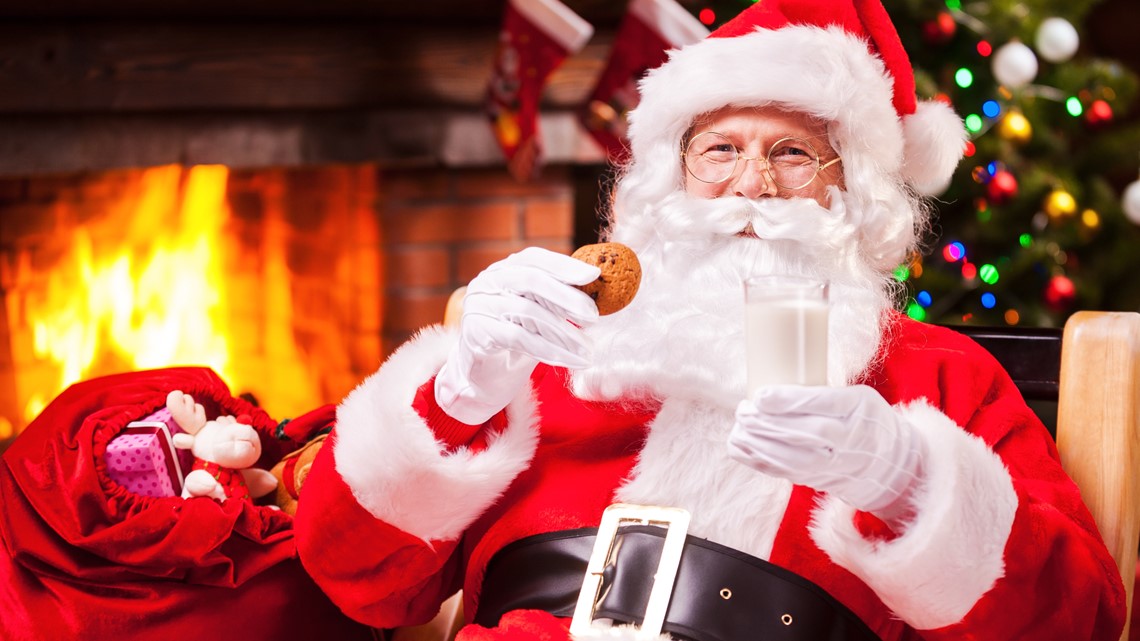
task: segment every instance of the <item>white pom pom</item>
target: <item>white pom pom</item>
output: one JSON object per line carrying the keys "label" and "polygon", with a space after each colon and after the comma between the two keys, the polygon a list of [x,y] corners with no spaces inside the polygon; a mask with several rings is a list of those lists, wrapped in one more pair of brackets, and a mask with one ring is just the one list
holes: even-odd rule
{"label": "white pom pom", "polygon": [[1038,54],[1048,62],[1059,63],[1069,60],[1076,52],[1079,46],[1079,36],[1072,24],[1062,18],[1054,17],[1042,22],[1037,31],[1035,41]]}
{"label": "white pom pom", "polygon": [[1034,79],[1038,70],[1038,62],[1036,56],[1030,48],[1022,43],[1014,41],[1004,45],[993,55],[992,68],[993,74],[1000,83],[1009,88],[1018,88],[1028,83]]}
{"label": "white pom pom", "polygon": [[1129,220],[1135,224],[1140,225],[1140,179],[1127,186],[1123,193],[1122,204],[1125,213]]}
{"label": "white pom pom", "polygon": [[905,140],[903,174],[906,181],[918,192],[925,195],[936,195],[944,192],[949,185],[955,169],[966,147],[966,132],[961,120],[949,105],[939,101],[924,101],[918,103],[915,113],[905,117],[903,123]]}

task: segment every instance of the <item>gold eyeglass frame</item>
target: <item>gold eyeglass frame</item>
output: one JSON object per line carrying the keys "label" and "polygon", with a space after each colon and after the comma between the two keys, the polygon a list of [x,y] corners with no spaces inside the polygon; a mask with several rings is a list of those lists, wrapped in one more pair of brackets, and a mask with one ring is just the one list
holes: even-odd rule
{"label": "gold eyeglass frame", "polygon": [[[731,170],[724,178],[714,181],[705,180],[697,176],[689,166],[687,162],[688,152],[693,142],[702,136],[709,134],[717,135],[731,143],[728,137],[716,131],[705,131],[690,138],[686,144],[680,155],[685,171],[697,181],[707,184],[718,184],[726,182],[734,176],[741,160],[763,162],[763,170],[767,178],[773,185],[786,190],[797,190],[806,188],[817,178],[821,171],[841,161],[842,157],[837,155],[833,160],[820,164],[820,155],[810,141],[797,136],[786,136],[775,141],[769,148],[767,154],[763,157],[750,157],[743,154],[733,145],[736,155],[736,159]],[[796,187],[783,186],[777,179],[771,170],[770,156],[777,146],[789,140],[802,141],[811,151],[816,168],[812,177],[804,183]]]}

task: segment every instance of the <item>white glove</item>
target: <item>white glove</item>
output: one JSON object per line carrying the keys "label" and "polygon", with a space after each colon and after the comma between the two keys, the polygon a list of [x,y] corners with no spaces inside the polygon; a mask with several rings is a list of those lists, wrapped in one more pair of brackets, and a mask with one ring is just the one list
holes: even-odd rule
{"label": "white glove", "polygon": [[532,246],[491,265],[472,280],[464,298],[459,341],[449,354],[435,381],[435,394],[438,405],[451,417],[470,425],[481,424],[506,406],[524,387],[538,362],[573,368],[584,367],[590,363],[591,349],[581,329],[598,319],[597,306],[588,295],[572,286],[588,284],[600,276],[600,268],[562,254]]}
{"label": "white glove", "polygon": [[906,515],[909,497],[919,485],[926,448],[925,441],[877,391],[865,385],[842,387],[778,385],[761,387],[751,400],[741,401],[736,410],[736,420],[728,439],[730,455],[735,459],[765,473],[832,494],[857,509],[870,512],[889,522]]}

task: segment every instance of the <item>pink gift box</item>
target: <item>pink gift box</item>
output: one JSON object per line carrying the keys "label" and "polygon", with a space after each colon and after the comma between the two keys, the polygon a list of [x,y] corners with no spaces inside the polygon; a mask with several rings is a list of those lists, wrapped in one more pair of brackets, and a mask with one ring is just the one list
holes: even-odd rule
{"label": "pink gift box", "polygon": [[140,421],[130,423],[122,432],[108,443],[105,458],[110,478],[133,493],[156,498],[181,495],[183,479],[182,468],[167,424],[161,421]]}
{"label": "pink gift box", "polygon": [[[172,417],[170,410],[165,407],[137,422],[133,422],[126,427],[130,428],[143,423],[158,422],[165,424],[171,437],[179,433],[184,431]],[[191,451],[186,449],[175,449],[175,453],[181,470],[185,473],[189,473],[194,461],[194,457]]]}

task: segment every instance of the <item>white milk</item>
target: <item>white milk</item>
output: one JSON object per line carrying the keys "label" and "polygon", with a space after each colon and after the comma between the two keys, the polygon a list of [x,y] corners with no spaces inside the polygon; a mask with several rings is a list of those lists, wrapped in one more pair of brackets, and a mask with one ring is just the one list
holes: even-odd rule
{"label": "white milk", "polygon": [[828,308],[826,300],[800,300],[749,300],[746,305],[746,351],[749,394],[753,394],[759,386],[771,384],[827,385],[827,352]]}

